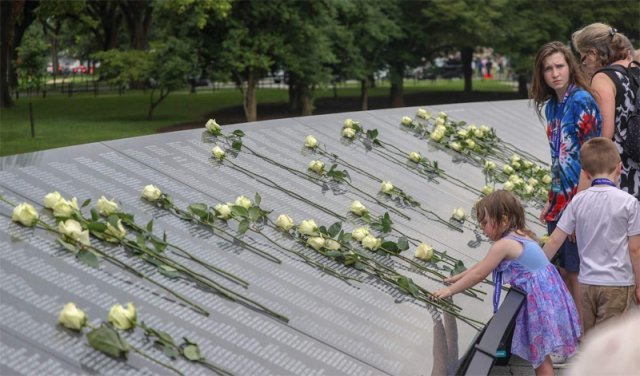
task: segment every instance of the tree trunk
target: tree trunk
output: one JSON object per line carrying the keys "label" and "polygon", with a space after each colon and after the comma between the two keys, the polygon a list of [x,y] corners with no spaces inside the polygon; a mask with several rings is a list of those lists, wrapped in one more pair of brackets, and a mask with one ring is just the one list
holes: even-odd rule
{"label": "tree trunk", "polygon": [[253,68],[249,68],[249,75],[247,81],[247,86],[243,93],[243,104],[245,115],[247,122],[257,121],[257,95],[256,97],[258,77]]}
{"label": "tree trunk", "polygon": [[18,15],[21,11],[25,1],[16,1],[12,2],[6,1],[0,1],[0,25],[1,31],[0,58],[0,91],[1,89],[0,104],[0,108],[8,108],[13,106],[14,102],[12,98],[9,83],[9,77],[11,69],[11,50],[13,46],[13,39]]}
{"label": "tree trunk", "polygon": [[368,110],[368,78],[367,80],[366,78],[361,80],[361,110],[365,111]]}
{"label": "tree trunk", "polygon": [[312,115],[313,111],[313,104],[311,98],[309,87],[308,85],[300,83],[298,86],[299,100],[299,106],[301,116],[307,116]]}
{"label": "tree trunk", "polygon": [[528,97],[528,92],[527,85],[528,79],[527,81],[527,76],[523,74],[518,74],[518,94],[524,98]]}
{"label": "tree trunk", "polygon": [[130,41],[132,49],[141,50],[145,50],[148,46],[148,33],[153,11],[152,3],[146,0],[128,0],[121,2],[123,9],[127,27],[130,34]]}
{"label": "tree trunk", "polygon": [[99,25],[90,28],[96,39],[98,48],[103,51],[116,48],[117,44],[118,31],[122,22],[122,13],[119,5],[117,1],[91,1],[87,2],[87,11],[91,16],[93,18],[99,21]]}
{"label": "tree trunk", "polygon": [[390,67],[390,79],[391,83],[390,92],[390,103],[392,107],[404,107],[403,89],[404,69],[404,65],[400,66],[396,65]]}
{"label": "tree trunk", "polygon": [[472,91],[472,81],[473,69],[472,65],[473,55],[473,47],[464,47],[461,51],[461,57],[463,70],[464,80],[464,95],[470,95]]}
{"label": "tree trunk", "polygon": [[299,96],[300,96],[297,78],[294,75],[290,74],[288,83],[289,87],[288,91],[289,101],[289,110],[293,113],[297,113],[299,108]]}

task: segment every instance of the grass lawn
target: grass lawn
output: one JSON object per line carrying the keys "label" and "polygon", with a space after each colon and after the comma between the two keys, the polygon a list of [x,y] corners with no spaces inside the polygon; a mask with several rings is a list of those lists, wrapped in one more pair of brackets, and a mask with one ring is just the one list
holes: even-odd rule
{"label": "grass lawn", "polygon": [[[184,123],[205,122],[208,115],[224,108],[242,105],[241,93],[236,89],[213,91],[200,91],[196,94],[190,94],[187,90],[172,93],[157,107],[152,121],[147,120],[149,93],[136,92],[130,91],[122,95],[115,94],[102,94],[96,97],[91,94],[78,94],[71,97],[64,95],[49,95],[45,98],[37,97],[32,98],[35,126],[35,138],[31,138],[28,108],[29,99],[23,96],[13,108],[0,111],[0,155],[8,155],[85,143],[150,134],[168,126]],[[405,93],[429,91],[461,91],[463,87],[463,80],[417,81],[407,79],[405,86]],[[260,88],[258,92],[258,103],[287,102],[287,90]],[[474,91],[514,91],[512,87],[500,81],[473,81]],[[338,86],[338,95],[342,97],[359,96],[360,90],[358,84],[346,84]],[[369,96],[388,96],[389,83],[383,83],[370,90]],[[333,96],[333,88],[324,88],[317,91],[316,97]]]}

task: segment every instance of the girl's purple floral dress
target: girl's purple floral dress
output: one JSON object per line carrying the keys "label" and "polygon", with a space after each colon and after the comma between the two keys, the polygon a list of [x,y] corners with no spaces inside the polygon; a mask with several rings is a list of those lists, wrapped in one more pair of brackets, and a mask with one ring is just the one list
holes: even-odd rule
{"label": "girl's purple floral dress", "polygon": [[535,369],[543,363],[545,356],[553,352],[569,357],[575,352],[581,332],[579,318],[575,304],[562,279],[555,267],[548,260],[539,245],[533,240],[512,233],[503,238],[519,241],[523,246],[523,252],[518,258],[510,260],[504,260],[496,267],[496,272],[501,273],[503,282],[519,288],[527,293],[526,301],[517,315],[511,352],[532,363]]}

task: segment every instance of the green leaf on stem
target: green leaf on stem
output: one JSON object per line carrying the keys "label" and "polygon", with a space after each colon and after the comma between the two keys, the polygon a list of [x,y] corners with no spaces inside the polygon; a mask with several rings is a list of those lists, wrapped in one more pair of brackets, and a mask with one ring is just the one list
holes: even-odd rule
{"label": "green leaf on stem", "polygon": [[201,361],[206,360],[201,354],[197,343],[192,342],[185,337],[183,337],[184,343],[181,344],[182,352],[184,356],[187,360],[194,361]]}
{"label": "green leaf on stem", "polygon": [[411,279],[405,276],[402,276],[397,280],[397,284],[401,289],[415,297],[417,297],[419,293],[419,289]]}
{"label": "green leaf on stem", "polygon": [[169,278],[170,278],[174,279],[179,277],[179,272],[174,268],[167,265],[161,265],[158,267],[158,271],[162,274]]}
{"label": "green leaf on stem", "polygon": [[325,226],[319,226],[318,229],[319,233],[325,235],[329,236],[329,233],[326,228]]}
{"label": "green leaf on stem", "polygon": [[56,241],[60,244],[66,249],[75,254],[78,250],[78,248],[73,244],[67,242],[61,238],[57,238]]}
{"label": "green leaf on stem", "polygon": [[340,232],[342,227],[342,223],[340,222],[336,222],[330,226],[328,230],[328,233],[331,238],[334,238]]}
{"label": "green leaf on stem", "polygon": [[391,231],[393,222],[392,221],[390,217],[388,212],[385,212],[384,216],[381,219],[381,228],[383,233],[387,233]]}
{"label": "green leaf on stem", "polygon": [[241,140],[234,140],[232,143],[232,148],[235,150],[240,151],[242,147],[243,143]]}
{"label": "green leaf on stem", "polygon": [[377,139],[378,135],[378,130],[376,129],[372,129],[374,130],[367,130],[366,134],[369,139],[373,141],[373,140]]}
{"label": "green leaf on stem", "polygon": [[97,255],[89,250],[85,249],[81,249],[76,253],[76,258],[81,262],[91,267],[95,268],[99,268],[99,259]]}
{"label": "green leaf on stem", "polygon": [[117,215],[113,214],[107,218],[108,223],[112,225],[113,227],[118,228],[118,222],[119,218]]}
{"label": "green leaf on stem", "polygon": [[403,236],[398,239],[397,244],[399,251],[401,252],[406,250],[409,249],[409,243],[407,238]]}
{"label": "green leaf on stem", "polygon": [[341,255],[341,252],[337,250],[336,250],[325,251],[324,255],[331,258],[335,258]]}
{"label": "green leaf on stem", "polygon": [[104,324],[98,328],[91,331],[86,335],[89,343],[94,349],[116,358],[119,358],[128,353],[130,346],[110,324]]}
{"label": "green leaf on stem", "polygon": [[237,129],[232,132],[233,135],[240,138],[245,136],[245,133],[242,131],[238,129]]}
{"label": "green leaf on stem", "polygon": [[206,218],[208,211],[208,207],[206,204],[202,203],[195,203],[188,206],[188,210],[193,214],[202,219]]}
{"label": "green leaf on stem", "polygon": [[231,208],[232,214],[237,217],[243,218],[247,218],[248,216],[248,211],[244,207],[237,205],[232,205]]}
{"label": "green leaf on stem", "polygon": [[242,235],[246,233],[249,227],[249,221],[245,219],[240,222],[239,221],[238,230],[238,234]]}
{"label": "green leaf on stem", "polygon": [[395,254],[399,253],[399,249],[396,243],[392,241],[386,241],[381,244],[381,246],[382,248],[389,252],[391,252]]}
{"label": "green leaf on stem", "polygon": [[146,226],[146,230],[149,232],[152,232],[153,228],[153,219],[149,221]]}
{"label": "green leaf on stem", "polygon": [[86,224],[87,228],[87,229],[91,231],[92,232],[97,232],[101,233],[107,230],[107,225],[101,222],[93,221]]}
{"label": "green leaf on stem", "polygon": [[259,207],[251,206],[248,211],[248,215],[250,222],[254,222],[258,220],[259,219],[261,215]]}
{"label": "green leaf on stem", "polygon": [[87,199],[82,203],[81,208],[83,208],[89,205],[91,201],[91,199]]}
{"label": "green leaf on stem", "polygon": [[360,261],[356,261],[353,266],[355,269],[360,270],[365,270],[366,266],[365,264]]}
{"label": "green leaf on stem", "polygon": [[94,208],[93,207],[90,211],[92,221],[98,221],[98,220],[100,217],[98,211]]}
{"label": "green leaf on stem", "polygon": [[260,194],[256,192],[254,198],[254,202],[255,206],[257,206],[259,207],[261,202],[261,198]]}
{"label": "green leaf on stem", "polygon": [[453,269],[451,272],[451,276],[456,275],[461,273],[466,270],[466,268],[461,260],[457,260],[455,264]]}
{"label": "green leaf on stem", "polygon": [[343,235],[339,237],[339,241],[341,241],[343,243],[348,243],[350,242],[352,238],[352,234],[350,233],[344,233]]}

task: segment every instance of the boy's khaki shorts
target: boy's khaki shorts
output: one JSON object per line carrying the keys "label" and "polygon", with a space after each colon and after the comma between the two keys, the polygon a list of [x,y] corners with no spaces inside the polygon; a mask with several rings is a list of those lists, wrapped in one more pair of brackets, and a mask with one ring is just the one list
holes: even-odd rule
{"label": "boy's khaki shorts", "polygon": [[583,334],[587,333],[590,329],[608,319],[623,314],[633,305],[635,286],[609,286],[589,285],[580,283],[580,289],[582,316],[582,324]]}

